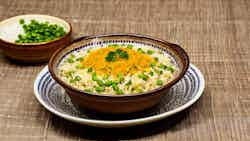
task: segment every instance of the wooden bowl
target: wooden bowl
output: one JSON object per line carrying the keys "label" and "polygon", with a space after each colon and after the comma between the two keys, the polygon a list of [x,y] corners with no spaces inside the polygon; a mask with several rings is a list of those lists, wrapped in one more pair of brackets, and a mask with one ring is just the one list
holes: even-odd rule
{"label": "wooden bowl", "polygon": [[[62,19],[56,17],[45,15],[22,15],[18,16],[12,17],[1,22],[0,23],[0,48],[3,52],[8,58],[22,62],[29,63],[45,62],[49,60],[49,59],[56,50],[61,48],[64,47],[70,43],[70,38],[72,30],[71,24]],[[66,32],[67,33],[63,36],[54,40],[46,42],[36,43],[15,43],[15,40],[18,39],[18,34],[23,33],[23,31],[22,27],[19,23],[19,19],[23,19],[28,22],[33,19],[42,22],[47,21],[50,23],[59,25],[63,27]]]}
{"label": "wooden bowl", "polygon": [[[187,70],[189,65],[189,60],[188,56],[184,50],[179,46],[175,44],[172,44],[162,40],[143,35],[129,34],[112,34],[108,35],[102,35],[83,37],[76,40],[70,45],[63,49],[57,51],[52,57],[49,62],[49,70],[54,80],[60,84],[64,88],[71,99],[72,103],[81,107],[82,108],[88,109],[100,112],[117,114],[118,113],[128,113],[140,111],[149,108],[158,103],[163,95],[167,94],[167,91],[183,77]],[[150,91],[141,93],[133,94],[116,95],[100,94],[91,94],[75,88],[69,85],[63,81],[60,77],[58,73],[58,66],[65,56],[73,52],[85,47],[91,47],[108,43],[116,43],[119,42],[126,42],[130,44],[139,43],[144,44],[151,45],[160,49],[172,57],[179,68],[179,70],[172,80],[168,83],[160,87]]]}

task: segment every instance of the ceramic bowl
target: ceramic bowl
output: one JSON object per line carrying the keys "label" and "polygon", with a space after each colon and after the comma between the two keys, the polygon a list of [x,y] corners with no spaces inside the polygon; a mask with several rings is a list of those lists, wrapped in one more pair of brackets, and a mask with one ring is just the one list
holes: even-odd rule
{"label": "ceramic bowl", "polygon": [[[167,91],[183,77],[187,70],[189,65],[189,59],[187,53],[179,46],[175,44],[170,43],[163,40],[143,35],[131,34],[111,34],[107,35],[100,35],[84,37],[80,38],[76,40],[70,45],[63,49],[57,51],[52,57],[49,62],[49,70],[54,80],[60,84],[66,91],[70,98],[73,104],[80,106],[78,107],[105,113],[111,113],[115,114],[137,112],[151,107],[158,103],[163,95],[167,94]],[[179,69],[178,73],[174,77],[170,82],[160,87],[150,91],[141,93],[133,94],[116,95],[102,94],[90,94],[83,91],[75,88],[69,85],[62,80],[59,75],[58,70],[58,66],[65,56],[71,53],[82,49],[86,49],[93,48],[97,46],[102,46],[111,43],[118,43],[141,44],[151,46],[160,49],[165,53],[169,54],[177,65]]]}
{"label": "ceramic bowl", "polygon": [[[56,17],[45,15],[22,15],[18,16],[12,17],[11,18],[4,20],[0,22],[0,48],[7,57],[13,60],[16,60],[22,62],[32,63],[41,62],[45,62],[49,60],[49,59],[56,50],[61,48],[64,47],[70,43],[70,38],[72,30],[72,28],[70,24],[64,20]],[[19,39],[18,38],[18,34],[22,33],[24,32],[21,25],[20,26],[19,21],[20,19],[24,19],[26,23],[33,19],[42,22],[47,21],[50,23],[59,25],[63,27],[66,32],[67,33],[63,36],[54,40],[46,42],[36,43],[15,43],[15,40]]]}

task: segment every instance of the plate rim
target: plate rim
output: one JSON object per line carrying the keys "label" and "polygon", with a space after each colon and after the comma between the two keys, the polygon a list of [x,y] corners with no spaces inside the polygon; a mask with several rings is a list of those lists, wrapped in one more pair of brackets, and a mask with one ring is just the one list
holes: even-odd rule
{"label": "plate rim", "polygon": [[73,116],[63,113],[60,112],[56,110],[52,107],[46,104],[41,97],[38,91],[38,85],[40,80],[44,73],[48,72],[48,66],[46,65],[38,74],[35,79],[33,87],[34,93],[35,96],[39,103],[46,109],[52,113],[60,117],[70,121],[74,122],[91,126],[100,127],[125,127],[138,125],[152,122],[160,120],[180,112],[186,109],[192,105],[200,98],[203,93],[205,86],[205,82],[204,77],[200,70],[194,65],[190,63],[190,67],[194,69],[194,70],[197,74],[200,80],[200,87],[199,87],[196,95],[190,100],[186,103],[175,109],[159,114],[147,117],[134,119],[124,120],[113,121],[111,120],[107,121],[107,120],[87,119]]}

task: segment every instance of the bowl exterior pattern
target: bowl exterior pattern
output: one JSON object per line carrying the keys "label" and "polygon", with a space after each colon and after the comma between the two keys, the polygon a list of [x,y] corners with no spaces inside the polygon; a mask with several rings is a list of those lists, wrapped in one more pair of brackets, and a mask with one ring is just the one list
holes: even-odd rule
{"label": "bowl exterior pattern", "polygon": [[[110,35],[103,35],[83,37],[76,40],[69,46],[63,49],[56,52],[52,57],[49,62],[49,70],[53,78],[63,87],[64,87],[71,99],[74,104],[80,106],[81,108],[85,108],[100,112],[109,113],[128,113],[140,111],[151,107],[160,101],[161,97],[175,84],[183,77],[187,70],[189,65],[189,61],[188,57],[186,53],[182,48],[175,44],[172,44],[162,40],[142,35],[128,34],[114,34]],[[134,44],[139,43],[146,44],[159,49],[163,50],[173,57],[175,62],[178,66],[180,70],[174,79],[167,84],[161,87],[148,92],[130,95],[119,95],[97,94],[89,94],[83,91],[77,89],[67,84],[62,80],[60,78],[57,73],[57,68],[58,66],[65,56],[72,52],[82,48],[110,43],[116,43],[118,42],[125,42]]]}

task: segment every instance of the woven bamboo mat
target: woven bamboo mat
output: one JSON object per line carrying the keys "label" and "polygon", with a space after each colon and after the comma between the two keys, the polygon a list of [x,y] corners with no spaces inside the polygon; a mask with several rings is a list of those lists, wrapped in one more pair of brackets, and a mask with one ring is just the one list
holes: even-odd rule
{"label": "woven bamboo mat", "polygon": [[179,44],[184,47],[190,56],[191,62],[198,66],[205,76],[206,86],[204,94],[198,102],[190,109],[178,115],[162,121],[148,125],[122,129],[102,129],[83,126],[66,121],[53,115],[47,111],[38,103],[33,95],[33,82],[37,74],[46,64],[31,66],[18,65],[8,61],[0,52],[0,141],[68,140],[116,140],[120,139],[149,140],[169,140],[182,141],[191,140],[195,141],[202,140],[245,141],[250,140],[250,22],[250,0],[104,0],[9,0],[0,0],[0,20],[16,15],[34,13],[47,14],[61,17],[67,20],[72,24],[74,32],[73,37],[76,38],[80,36],[86,35],[110,33],[133,33],[148,34],[175,43]]}

